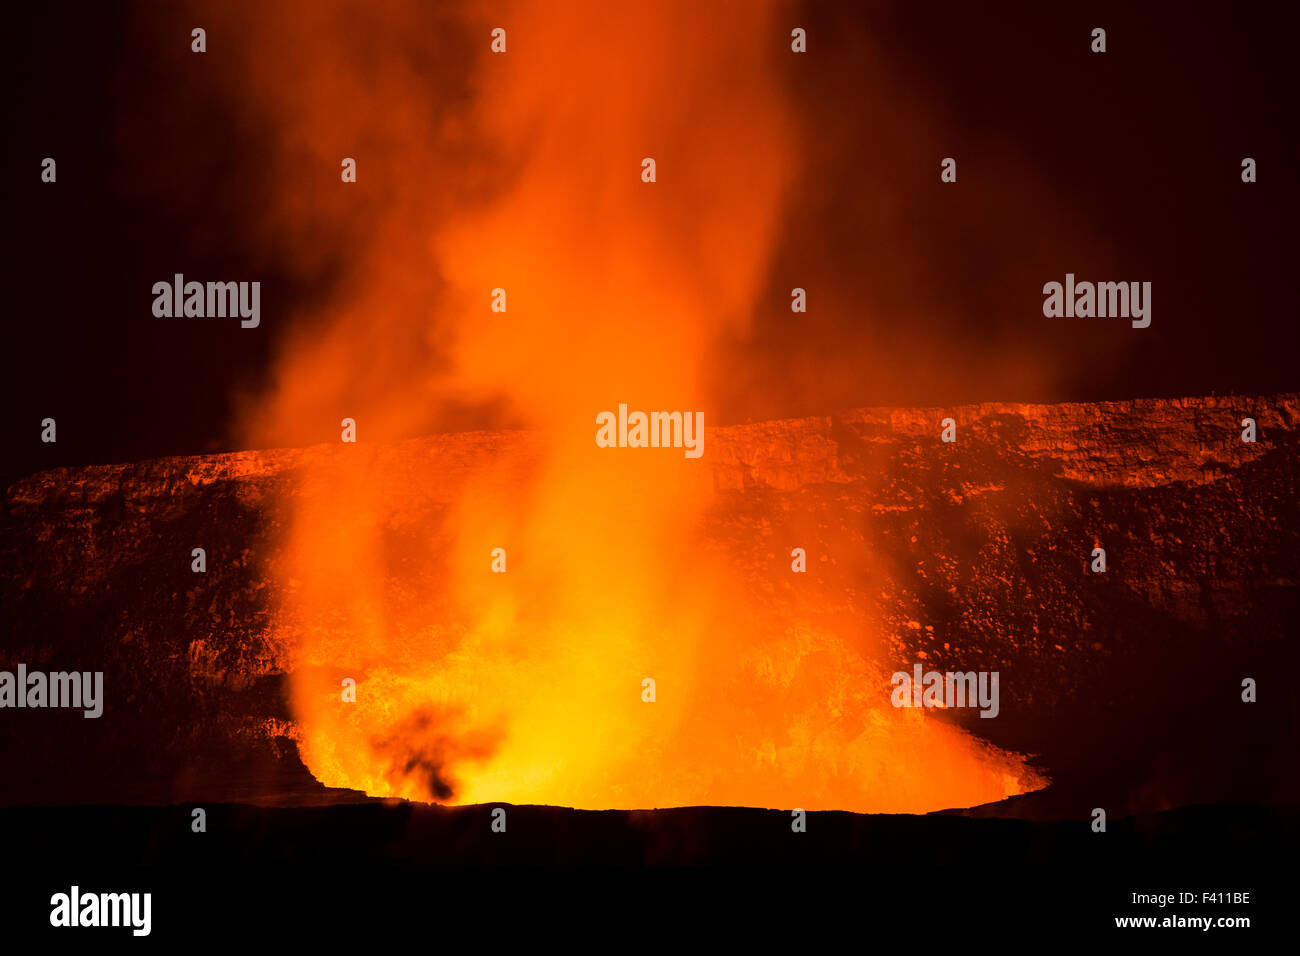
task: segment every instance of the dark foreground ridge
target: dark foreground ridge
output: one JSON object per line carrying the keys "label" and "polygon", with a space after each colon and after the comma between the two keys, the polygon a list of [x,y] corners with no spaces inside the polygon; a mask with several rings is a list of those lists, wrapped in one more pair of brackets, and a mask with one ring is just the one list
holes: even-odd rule
{"label": "dark foreground ridge", "polygon": [[[954,918],[979,908],[981,932],[1054,924],[1059,932],[1115,932],[1114,916],[1186,914],[1247,915],[1257,930],[1288,905],[1277,879],[1300,849],[1300,808],[1248,806],[1194,807],[1110,821],[1106,833],[1093,833],[1087,821],[1051,822],[829,812],[808,814],[806,833],[793,833],[786,811],[720,808],[593,812],[534,806],[508,806],[506,833],[491,831],[492,805],[451,808],[395,802],[298,808],[207,805],[207,833],[191,832],[191,806],[20,808],[0,809],[8,859],[24,861],[25,879],[3,903],[5,926],[40,931],[49,918],[49,897],[76,883],[85,890],[152,891],[157,939],[178,938],[202,925],[213,930],[260,927],[271,938],[294,937],[332,911],[326,930],[360,918],[372,925],[426,911],[466,922],[506,900],[510,913],[545,912],[586,928],[607,916],[656,921],[668,915],[654,865],[725,866],[727,873],[679,880],[669,908],[705,906],[713,922],[758,921],[776,931],[790,919],[839,924],[863,935],[903,917]],[[1196,893],[1196,905],[1161,907],[1132,903],[1132,893]],[[652,870],[568,871],[540,880],[531,866],[639,867]],[[1248,904],[1205,903],[1200,893],[1250,893]]]}

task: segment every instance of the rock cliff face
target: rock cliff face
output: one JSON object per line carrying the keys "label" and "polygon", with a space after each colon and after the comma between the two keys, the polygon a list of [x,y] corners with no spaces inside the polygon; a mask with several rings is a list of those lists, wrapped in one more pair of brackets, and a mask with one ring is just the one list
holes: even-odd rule
{"label": "rock cliff face", "polygon": [[[999,805],[990,813],[1083,816],[1098,805],[1129,813],[1192,803],[1300,800],[1293,757],[1297,720],[1292,676],[1300,659],[1300,394],[1040,406],[990,404],[949,409],[864,409],[837,416],[722,427],[707,433],[706,456],[716,487],[703,536],[742,570],[753,614],[814,622],[836,631],[871,628],[884,670],[999,670],[1002,712],[995,721],[956,711],[950,717],[1000,747],[1033,755],[1053,786]],[[279,581],[263,574],[286,521],[284,506],[304,472],[329,472],[345,453],[421,484],[429,508],[451,500],[467,475],[490,459],[527,469],[541,452],[535,437],[517,433],[443,435],[391,445],[257,451],[51,471],[20,479],[6,490],[0,551],[1,669],[105,671],[107,706],[99,721],[66,711],[0,710],[0,803],[229,801],[310,802],[356,798],[317,785],[298,758],[285,687],[287,656],[271,637]],[[806,580],[787,574],[793,544],[809,553]],[[207,548],[208,571],[192,574],[190,549]],[[1242,680],[1258,681],[1259,703],[1242,703]],[[1244,417],[1258,422],[1258,442],[1241,441]],[[941,419],[955,419],[957,441],[940,441]],[[1107,573],[1089,570],[1096,547],[1106,550]]]}

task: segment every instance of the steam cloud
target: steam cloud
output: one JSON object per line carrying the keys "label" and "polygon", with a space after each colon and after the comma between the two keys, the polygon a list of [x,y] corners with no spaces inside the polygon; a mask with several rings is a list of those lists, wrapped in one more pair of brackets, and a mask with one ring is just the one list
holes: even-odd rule
{"label": "steam cloud", "polygon": [[[275,625],[299,661],[293,696],[305,763],[324,783],[424,799],[536,801],[590,807],[702,803],[917,808],[996,799],[1018,788],[1016,762],[989,753],[955,730],[880,709],[873,695],[884,679],[860,653],[870,645],[821,633],[763,633],[772,623],[736,612],[741,597],[724,558],[702,551],[693,533],[713,494],[709,472],[677,453],[634,454],[594,447],[595,413],[611,407],[704,410],[707,425],[718,405],[725,347],[746,335],[759,307],[797,164],[798,125],[777,62],[788,49],[789,22],[777,5],[678,2],[651,4],[518,4],[494,9],[490,23],[469,6],[431,12],[425,3],[386,3],[379,18],[364,3],[277,3],[241,47],[241,95],[256,122],[279,129],[276,177],[312,176],[313,188],[272,198],[258,230],[307,276],[336,267],[323,295],[289,319],[268,384],[247,395],[237,429],[241,444],[259,446],[335,441],[340,420],[355,418],[362,442],[384,442],[465,424],[527,427],[540,437],[528,455],[468,469],[444,507],[412,476],[386,471],[382,453],[362,452],[330,471],[307,469],[288,510],[283,551],[267,567],[293,584]],[[882,784],[876,774],[905,767],[919,745],[945,766],[942,781]],[[360,675],[356,704],[338,704],[336,669]],[[511,555],[508,574],[491,575],[486,556],[499,544]],[[665,689],[651,711],[638,695],[646,674]],[[239,29],[240,17],[216,10],[212,36]],[[506,28],[508,53],[489,53],[489,30]],[[337,179],[343,157],[357,159],[356,186]],[[656,160],[657,182],[641,182],[642,158]],[[846,731],[839,710],[873,715]],[[495,288],[507,291],[507,312],[488,309]]]}

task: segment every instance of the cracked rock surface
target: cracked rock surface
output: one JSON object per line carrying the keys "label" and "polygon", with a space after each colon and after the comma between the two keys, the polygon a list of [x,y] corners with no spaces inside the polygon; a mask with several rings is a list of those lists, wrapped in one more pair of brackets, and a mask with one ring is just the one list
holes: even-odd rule
{"label": "cracked rock surface", "polygon": [[[805,623],[856,636],[884,670],[998,670],[1001,676],[1001,714],[989,721],[970,711],[941,714],[1000,747],[1033,755],[1053,786],[979,811],[1043,817],[1146,811],[1202,802],[1293,802],[1300,798],[1293,758],[1297,723],[1292,682],[1300,656],[1300,394],[1049,405],[985,404],[944,409],[859,409],[842,415],[709,428],[703,464],[712,469],[714,489],[704,531],[705,542],[740,569],[751,612],[796,627]],[[48,471],[17,480],[5,491],[0,539],[0,669],[104,670],[108,700],[104,719],[57,711],[0,711],[0,748],[6,756],[0,803],[175,802],[196,799],[273,803],[335,802],[358,797],[317,785],[298,759],[285,688],[287,657],[272,637],[276,589],[292,585],[263,573],[287,520],[283,506],[306,471],[327,472],[345,454],[370,456],[372,466],[420,485],[422,518],[435,522],[470,473],[492,458],[527,471],[542,453],[538,439],[522,431],[426,437],[392,445],[254,451]],[[807,549],[808,574],[788,573],[793,546]],[[207,548],[207,573],[190,572],[190,548]],[[1259,703],[1241,702],[1241,681],[1258,681]],[[1257,420],[1258,441],[1241,441],[1244,417]],[[1093,548],[1106,551],[1106,573],[1090,571]],[[941,421],[956,424],[956,442],[940,441]]]}

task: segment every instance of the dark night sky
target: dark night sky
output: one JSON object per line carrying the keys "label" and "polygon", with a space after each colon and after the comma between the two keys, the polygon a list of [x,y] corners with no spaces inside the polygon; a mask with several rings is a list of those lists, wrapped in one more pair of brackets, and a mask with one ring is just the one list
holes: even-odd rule
{"label": "dark night sky", "polygon": [[[770,302],[719,374],[723,418],[774,417],[870,404],[940,404],[984,400],[1078,400],[1300,389],[1293,236],[1297,209],[1296,50],[1300,14],[1294,4],[952,4],[808,4],[793,16],[809,30],[810,54],[781,60],[805,127],[804,161],[769,277]],[[217,91],[223,36],[203,58],[188,53],[190,16],[150,5],[23,4],[5,13],[6,324],[2,406],[3,480],[45,467],[230,450],[231,394],[261,380],[286,316],[330,295],[334,259],[367,236],[366,189],[350,193],[352,236],[323,236],[317,261],[288,263],[271,242],[247,240],[249,213],[272,191],[338,203],[337,169],[305,170],[296,182],[267,182],[265,159],[276,137]],[[261,279],[264,320],[255,333],[230,322],[167,323],[152,317],[150,286],[178,270],[202,278]],[[1121,321],[1056,322],[1042,317],[1042,284],[1068,272],[1095,279],[1150,280],[1154,286],[1153,326],[1139,332]],[[795,284],[809,288],[810,312],[796,320],[787,307]],[[959,159],[958,184],[940,185],[937,164],[944,155]],[[1106,27],[1110,51],[1102,57],[1087,52],[1093,26]],[[1240,183],[1241,157],[1259,161],[1259,183]],[[40,443],[39,421],[58,419],[58,445]],[[40,183],[40,160],[57,158],[58,184]],[[449,98],[460,94],[452,63],[445,70]],[[815,398],[800,385],[818,379]]]}

